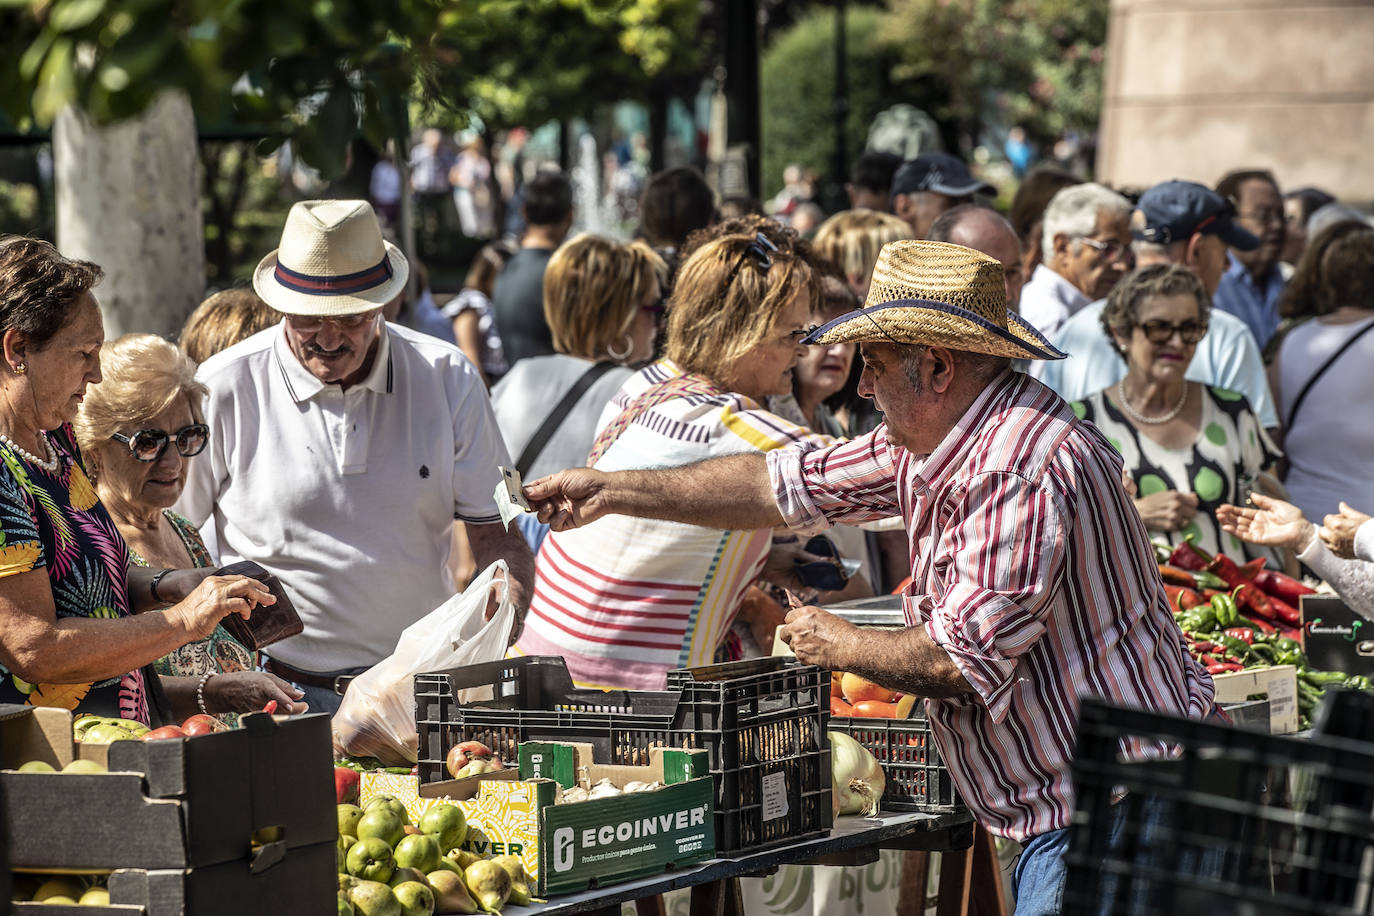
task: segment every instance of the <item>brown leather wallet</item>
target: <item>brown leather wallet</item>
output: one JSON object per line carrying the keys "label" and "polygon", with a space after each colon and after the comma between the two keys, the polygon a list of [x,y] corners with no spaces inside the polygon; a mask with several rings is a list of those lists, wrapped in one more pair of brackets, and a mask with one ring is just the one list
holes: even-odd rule
{"label": "brown leather wallet", "polygon": [[214,575],[241,575],[261,581],[277,599],[275,604],[256,606],[247,620],[236,614],[229,614],[220,621],[232,636],[249,649],[256,650],[302,632],[303,624],[277,577],[253,561],[241,561],[217,569]]}

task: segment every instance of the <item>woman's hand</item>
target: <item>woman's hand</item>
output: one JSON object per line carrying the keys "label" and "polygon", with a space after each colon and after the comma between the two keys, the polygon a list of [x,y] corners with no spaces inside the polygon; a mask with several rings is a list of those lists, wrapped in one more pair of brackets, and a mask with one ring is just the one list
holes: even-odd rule
{"label": "woman's hand", "polygon": [[1250,496],[1255,508],[1234,506],[1227,503],[1217,508],[1216,516],[1223,530],[1251,543],[1288,549],[1300,554],[1308,545],[1315,531],[1315,525],[1303,517],[1300,509],[1290,503],[1255,492]]}
{"label": "woman's hand", "polygon": [[587,468],[577,468],[559,472],[525,485],[523,491],[527,500],[538,515],[539,521],[549,525],[553,531],[565,531],[585,525],[610,512],[605,499],[606,474]]}
{"label": "woman's hand", "polygon": [[246,620],[256,606],[274,604],[277,600],[263,582],[243,576],[209,576],[196,586],[187,598],[167,609],[166,613],[171,620],[179,625],[187,635],[186,642],[207,638],[213,633],[220,620],[229,614],[237,613]]}
{"label": "woman's hand", "polygon": [[269,673],[254,671],[238,671],[211,676],[205,685],[204,694],[207,710],[213,714],[260,712],[271,701],[276,701],[278,714],[298,714],[308,711],[308,705],[300,700],[305,695],[286,681]]}
{"label": "woman's hand", "polygon": [[1134,499],[1135,505],[1148,530],[1176,531],[1184,527],[1196,514],[1198,499],[1195,493],[1167,490],[1154,493],[1145,497]]}
{"label": "woman's hand", "polygon": [[1319,533],[1330,550],[1338,556],[1348,559],[1355,558],[1354,544],[1356,532],[1363,523],[1370,520],[1370,516],[1359,512],[1341,501],[1339,514],[1326,515]]}

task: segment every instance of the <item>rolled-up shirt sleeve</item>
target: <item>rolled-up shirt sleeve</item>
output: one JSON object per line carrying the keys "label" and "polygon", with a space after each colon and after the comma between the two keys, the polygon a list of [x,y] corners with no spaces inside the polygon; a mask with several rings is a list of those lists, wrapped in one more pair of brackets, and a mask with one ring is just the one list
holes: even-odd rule
{"label": "rolled-up shirt sleeve", "polygon": [[923,597],[921,604],[928,636],[947,652],[974,690],[980,695],[994,723],[1005,720],[1015,686],[1017,662],[1044,634],[1067,544],[1063,509],[1050,493],[1015,474],[995,472],[973,477],[955,505],[937,548],[932,586],[940,592]]}
{"label": "rolled-up shirt sleeve", "polygon": [[776,504],[789,528],[807,534],[823,530],[836,523],[857,524],[883,519],[899,513],[896,482],[891,449],[887,441],[885,425],[867,435],[824,448],[810,449],[795,446],[768,452],[767,461]]}

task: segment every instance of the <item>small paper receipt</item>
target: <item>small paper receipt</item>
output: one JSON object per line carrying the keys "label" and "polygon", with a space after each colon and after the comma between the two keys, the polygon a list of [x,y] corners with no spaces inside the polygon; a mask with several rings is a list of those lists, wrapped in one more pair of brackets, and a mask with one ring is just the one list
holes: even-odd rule
{"label": "small paper receipt", "polygon": [[786,775],[783,771],[764,775],[761,781],[762,785],[762,819],[766,821],[786,816],[789,810]]}
{"label": "small paper receipt", "polygon": [[533,511],[523,493],[521,475],[514,469],[499,467],[503,478],[496,488],[494,496],[504,527],[509,529],[509,523],[522,512]]}

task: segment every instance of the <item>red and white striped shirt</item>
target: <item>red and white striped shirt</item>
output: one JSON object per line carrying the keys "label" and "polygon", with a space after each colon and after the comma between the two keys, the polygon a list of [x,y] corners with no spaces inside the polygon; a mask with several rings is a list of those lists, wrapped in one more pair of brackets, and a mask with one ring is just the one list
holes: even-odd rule
{"label": "red and white striped shirt", "polygon": [[1143,523],[1121,484],[1122,459],[1093,425],[1082,422],[1056,393],[1022,374],[1008,372],[991,384],[925,460],[887,442],[886,425],[859,439],[811,452],[783,448],[767,455],[777,504],[791,527],[808,533],[838,522],[857,523],[901,513],[908,531],[913,579],[904,600],[908,625],[920,625],[948,653],[975,691],[969,696],[925,701],[938,747],[965,802],[992,833],[1020,840],[1069,825],[1072,808],[1071,765],[1080,697],[1095,695],[1129,706],[1200,718],[1213,709],[1213,685],[1205,670],[1192,659],[1173,619]]}

